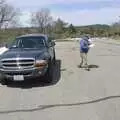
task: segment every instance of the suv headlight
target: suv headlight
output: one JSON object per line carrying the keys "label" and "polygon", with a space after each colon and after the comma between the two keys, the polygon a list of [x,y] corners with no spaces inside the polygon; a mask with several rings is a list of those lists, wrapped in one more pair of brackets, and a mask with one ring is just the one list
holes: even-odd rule
{"label": "suv headlight", "polygon": [[47,60],[36,60],[35,63],[35,67],[39,68],[43,68],[48,65],[48,64]]}

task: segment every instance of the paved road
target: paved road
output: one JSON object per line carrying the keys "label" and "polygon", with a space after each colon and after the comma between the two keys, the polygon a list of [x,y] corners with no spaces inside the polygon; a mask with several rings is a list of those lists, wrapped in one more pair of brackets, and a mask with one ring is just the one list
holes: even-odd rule
{"label": "paved road", "polygon": [[120,46],[112,41],[108,40],[104,42],[98,39],[95,47],[91,49],[88,57],[89,59],[89,63],[91,67],[91,71],[86,71],[77,67],[79,63],[79,44],[76,42],[65,42],[57,43],[56,47],[57,55],[57,64],[55,68],[55,72],[54,79],[53,83],[48,85],[41,82],[33,82],[29,84],[17,83],[12,84],[8,86],[0,86],[0,120],[59,120],[74,120],[72,119],[79,120],[120,120],[120,61]]}

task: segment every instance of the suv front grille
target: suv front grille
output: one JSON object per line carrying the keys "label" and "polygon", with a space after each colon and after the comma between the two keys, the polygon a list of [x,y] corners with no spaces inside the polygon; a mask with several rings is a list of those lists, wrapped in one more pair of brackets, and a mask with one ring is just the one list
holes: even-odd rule
{"label": "suv front grille", "polygon": [[21,69],[30,68],[34,66],[34,64],[35,60],[31,58],[21,58],[17,59],[7,59],[1,60],[1,63],[3,68],[12,69],[20,69],[23,68]]}

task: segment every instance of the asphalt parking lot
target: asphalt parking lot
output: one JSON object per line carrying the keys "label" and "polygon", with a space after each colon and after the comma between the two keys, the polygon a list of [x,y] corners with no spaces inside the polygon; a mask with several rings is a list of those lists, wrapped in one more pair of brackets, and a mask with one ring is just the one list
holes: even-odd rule
{"label": "asphalt parking lot", "polygon": [[8,86],[0,86],[0,120],[41,120],[39,119],[46,120],[81,120],[120,120],[120,113],[119,115],[120,108],[120,45],[111,40],[104,40],[98,39],[94,41],[96,46],[90,50],[88,57],[88,62],[90,66],[90,71],[86,71],[86,70],[78,68],[80,62],[79,47],[79,42],[57,42],[56,47],[57,63],[54,69],[54,78],[52,84],[47,84],[43,82],[35,81],[31,81],[28,83],[13,83]]}

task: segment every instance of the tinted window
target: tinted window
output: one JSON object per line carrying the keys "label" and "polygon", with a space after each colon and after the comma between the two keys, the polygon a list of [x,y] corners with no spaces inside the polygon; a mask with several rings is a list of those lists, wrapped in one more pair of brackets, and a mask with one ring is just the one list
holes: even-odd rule
{"label": "tinted window", "polygon": [[38,48],[45,47],[45,42],[44,44],[45,38],[41,36],[42,37],[24,37],[18,38],[13,42],[12,47],[13,48]]}

